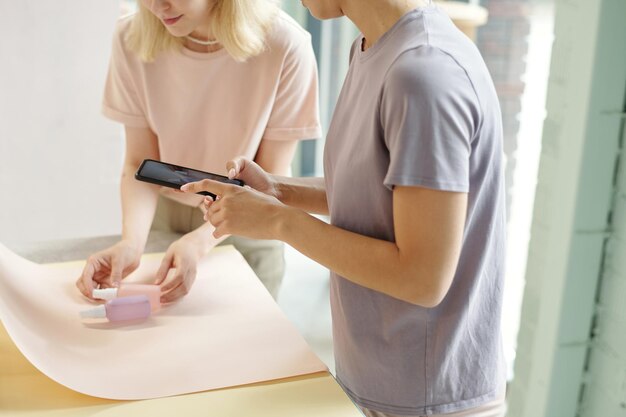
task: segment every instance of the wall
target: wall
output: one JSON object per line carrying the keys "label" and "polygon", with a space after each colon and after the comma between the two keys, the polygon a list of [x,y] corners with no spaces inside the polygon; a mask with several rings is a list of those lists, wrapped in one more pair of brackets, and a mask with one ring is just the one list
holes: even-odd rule
{"label": "wall", "polygon": [[[621,111],[619,107],[619,83],[615,83],[614,88],[609,91],[609,86],[599,94],[612,96],[615,101],[615,106],[604,113],[604,123],[611,125],[621,122],[621,140],[619,144],[621,151],[614,180],[614,188],[612,209],[606,234],[604,257],[601,272],[594,324],[591,336],[584,386],[581,397],[580,417],[594,417],[599,416],[626,417],[626,316],[624,306],[626,299],[626,150],[623,146],[626,142],[626,87],[623,90]],[[612,56],[607,70],[610,74],[602,74],[613,79],[621,75],[623,79],[622,87],[626,86],[626,51],[615,47],[615,42],[604,45],[606,54]],[[621,28],[610,33],[612,38],[626,40],[626,25],[623,18],[626,14],[626,5],[620,8],[610,8],[605,12],[606,24]]]}
{"label": "wall", "polygon": [[[547,110],[530,246],[515,375],[509,394],[509,417],[573,417],[592,407],[591,391],[596,391],[599,384],[615,387],[616,376],[625,370],[618,354],[613,373],[600,371],[603,366],[599,360],[594,371],[593,358],[598,350],[590,336],[593,327],[598,289],[604,290],[599,279],[606,264],[607,240],[612,234],[609,227],[614,204],[616,163],[620,152],[626,79],[626,52],[624,48],[626,5],[622,0],[557,0],[556,5],[555,38],[548,91]],[[605,336],[617,341],[625,331],[614,328]],[[586,416],[616,416],[624,414],[590,411]]]}
{"label": "wall", "polygon": [[614,201],[611,232],[607,240],[602,277],[597,307],[597,314],[591,340],[588,365],[586,369],[585,383],[581,398],[580,417],[592,417],[601,416],[622,417],[626,416],[626,317],[624,313],[624,303],[626,299],[626,165],[626,152],[623,147],[626,140],[626,131],[621,142],[622,147],[621,164]]}
{"label": "wall", "polygon": [[0,54],[2,61],[0,68],[0,151],[0,243],[27,242],[118,233],[120,222],[118,184],[122,158],[122,140],[120,127],[104,119],[100,114],[100,101],[106,73],[113,27],[119,12],[118,2],[94,0],[59,0],[53,1],[21,0],[2,2],[3,23],[0,29]]}

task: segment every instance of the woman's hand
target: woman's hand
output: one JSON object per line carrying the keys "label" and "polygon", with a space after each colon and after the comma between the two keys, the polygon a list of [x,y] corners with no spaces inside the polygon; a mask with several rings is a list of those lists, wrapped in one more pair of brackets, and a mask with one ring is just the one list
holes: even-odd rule
{"label": "woman's hand", "polygon": [[141,252],[136,245],[128,241],[122,240],[114,245],[89,257],[81,275],[75,284],[82,294],[93,300],[92,293],[94,288],[106,288],[117,286],[121,280],[134,271],[140,265]]}
{"label": "woman's hand", "polygon": [[216,238],[231,234],[257,239],[278,239],[281,222],[281,216],[288,210],[293,210],[282,203],[275,197],[253,189],[248,186],[242,187],[210,180],[205,180],[197,182],[189,183],[181,187],[182,191],[192,193],[207,191],[216,194],[217,198],[214,202],[209,198],[205,198],[204,202],[205,220],[210,222],[216,228],[212,235]]}
{"label": "woman's hand", "polygon": [[[161,285],[161,303],[169,303],[175,301],[187,294],[190,290],[195,280],[197,271],[197,266],[200,259],[203,255],[203,244],[194,237],[193,232],[182,237],[170,245],[161,264],[156,276],[155,284]],[[173,275],[167,281],[169,270],[174,270]]]}
{"label": "woman's hand", "polygon": [[229,178],[233,179],[234,178],[242,180],[248,186],[263,193],[274,197],[278,197],[276,183],[272,175],[268,173],[259,165],[253,161],[243,157],[239,157],[232,160],[227,163],[227,169]]}

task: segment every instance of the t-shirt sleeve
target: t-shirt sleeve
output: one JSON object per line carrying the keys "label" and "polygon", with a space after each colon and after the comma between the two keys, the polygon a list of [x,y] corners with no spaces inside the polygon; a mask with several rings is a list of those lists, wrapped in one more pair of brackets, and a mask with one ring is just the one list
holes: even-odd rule
{"label": "t-shirt sleeve", "polygon": [[383,183],[391,190],[395,185],[408,186],[419,186],[446,191],[469,192],[469,163],[472,141],[481,116],[480,105],[467,73],[452,57],[435,47],[423,46],[403,53],[394,63],[387,74],[381,97],[380,113],[384,139],[389,152],[389,167]]}
{"label": "t-shirt sleeve", "polygon": [[117,25],[114,36],[108,72],[105,87],[102,105],[102,112],[106,117],[130,127],[149,127],[145,114],[145,110],[141,103],[136,85],[132,75],[130,59],[132,52],[126,50],[124,46],[124,34],[122,28],[130,22],[122,20]]}
{"label": "t-shirt sleeve", "polygon": [[306,34],[298,44],[294,45],[287,51],[281,71],[278,88],[271,112],[267,127],[264,133],[263,139],[270,140],[291,140],[316,139],[321,137],[321,130],[319,116],[318,78],[316,61],[312,47],[310,35]]}

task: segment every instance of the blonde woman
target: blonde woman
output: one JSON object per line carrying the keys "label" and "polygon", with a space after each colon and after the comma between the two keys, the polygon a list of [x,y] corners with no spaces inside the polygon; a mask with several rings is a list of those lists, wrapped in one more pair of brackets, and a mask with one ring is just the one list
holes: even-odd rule
{"label": "blonde woman", "polygon": [[[212,238],[214,228],[202,220],[201,197],[174,192],[134,180],[134,174],[143,159],[149,158],[223,174],[224,161],[243,154],[271,173],[287,175],[298,140],[320,137],[316,66],[309,35],[270,0],[142,0],[136,14],[120,19],[115,32],[109,71],[103,101],[103,114],[125,126],[126,151],[121,182],[122,215],[122,239],[116,244],[90,257],[76,286],[88,298],[94,286],[113,286],[138,267],[150,229],[178,232],[185,234],[169,246],[156,278],[156,283],[162,285],[162,303],[171,302],[185,295],[191,288],[195,278],[197,261],[223,239]],[[282,278],[284,264],[282,243],[258,241],[235,237],[227,239],[239,249],[271,293],[275,296]]]}

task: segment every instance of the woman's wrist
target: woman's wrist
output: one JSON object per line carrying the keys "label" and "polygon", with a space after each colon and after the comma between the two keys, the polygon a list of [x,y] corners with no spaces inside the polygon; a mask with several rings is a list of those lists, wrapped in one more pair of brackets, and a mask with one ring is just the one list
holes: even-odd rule
{"label": "woman's wrist", "polygon": [[122,236],[121,243],[132,250],[133,250],[136,257],[140,257],[145,247],[145,242],[140,239]]}
{"label": "woman's wrist", "polygon": [[269,177],[272,191],[271,194],[280,201],[284,203],[283,199],[285,192],[284,182],[281,181],[281,177],[273,174],[269,174]]}
{"label": "woman's wrist", "polygon": [[205,255],[212,249],[216,246],[220,239],[216,239],[213,235],[215,229],[208,221],[205,224],[194,230],[184,235],[181,239],[188,241],[198,248],[201,256]]}
{"label": "woman's wrist", "polygon": [[272,233],[273,234],[272,239],[279,240],[288,243],[291,235],[291,231],[297,228],[298,218],[302,215],[306,215],[306,213],[299,209],[285,205],[277,208],[275,216],[276,221],[275,221]]}
{"label": "woman's wrist", "polygon": [[138,237],[133,236],[129,236],[123,233],[122,236],[122,243],[134,250],[140,254],[142,253],[144,248],[146,245],[146,239],[142,239]]}

